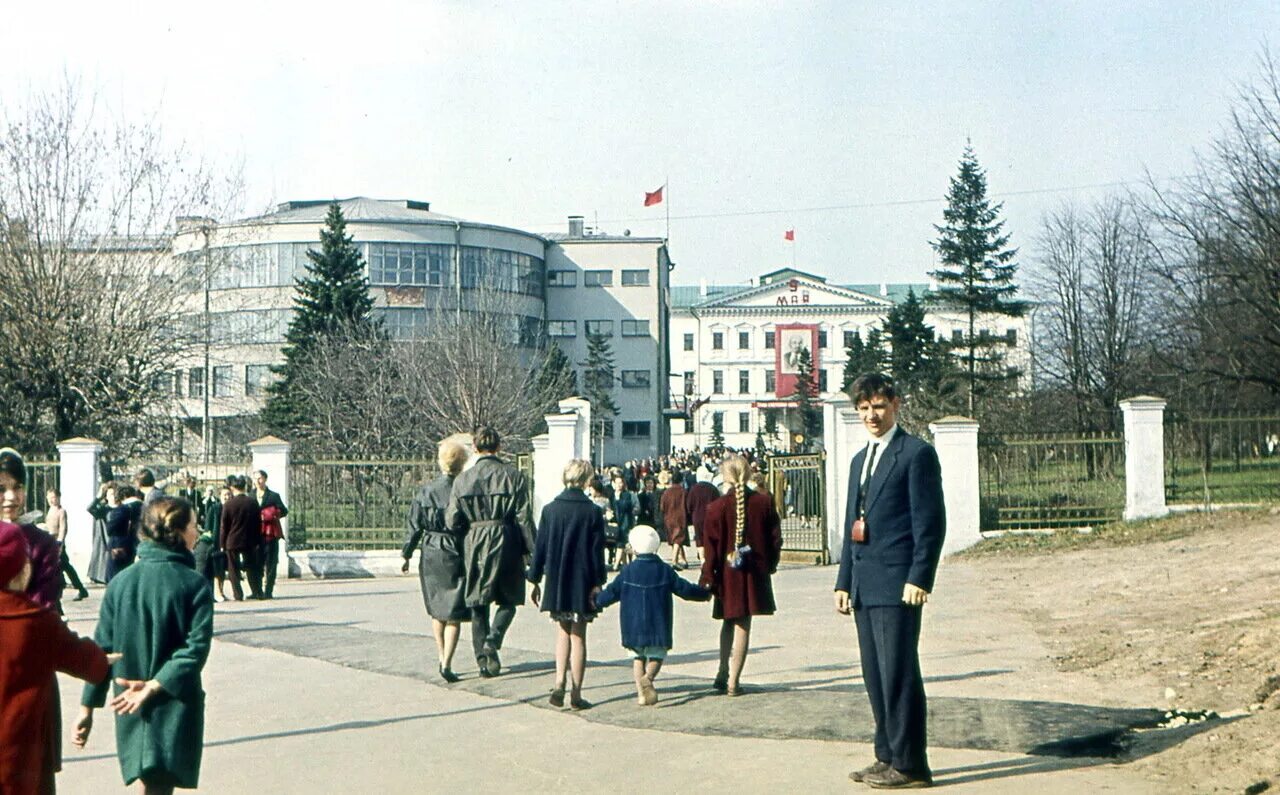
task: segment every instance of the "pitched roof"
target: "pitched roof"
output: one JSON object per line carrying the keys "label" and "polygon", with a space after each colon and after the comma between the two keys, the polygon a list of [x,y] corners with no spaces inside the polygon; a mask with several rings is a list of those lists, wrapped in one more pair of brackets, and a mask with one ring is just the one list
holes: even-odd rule
{"label": "pitched roof", "polygon": [[340,206],[346,221],[385,221],[454,222],[462,219],[429,211],[429,203],[415,200],[385,200],[362,197],[354,197],[345,199],[313,200],[298,200],[285,202],[279,205],[275,211],[248,220],[264,223],[322,223],[327,215],[329,206],[335,202]]}
{"label": "pitched roof", "polygon": [[[709,284],[706,288],[706,296],[701,294],[702,286],[674,285],[670,288],[671,304],[673,309],[686,309],[705,305],[709,303],[725,299],[737,294],[750,292],[757,289],[759,285],[742,284],[726,285],[717,285]],[[881,295],[881,283],[872,284],[834,284],[830,286],[883,298],[896,304],[905,301],[909,291],[914,290],[917,297],[923,297],[929,290],[929,283],[889,283],[884,285],[887,289],[887,295]]]}

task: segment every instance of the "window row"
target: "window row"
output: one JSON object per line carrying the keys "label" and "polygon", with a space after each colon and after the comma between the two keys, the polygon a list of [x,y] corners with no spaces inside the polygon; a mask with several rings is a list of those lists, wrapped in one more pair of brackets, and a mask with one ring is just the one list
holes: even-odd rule
{"label": "window row", "polygon": [[[612,337],[614,333],[614,320],[584,320],[583,325],[583,333],[588,336],[599,336]],[[577,336],[577,321],[547,321],[547,336],[561,338],[571,338]],[[650,335],[649,320],[622,320],[620,324],[622,337],[641,337]]]}
{"label": "window row", "polygon": [[[647,439],[651,437],[651,421],[638,421],[622,420],[621,425],[622,439]],[[615,439],[616,429],[614,420],[608,419],[601,421],[593,419],[593,425],[601,422],[603,438]]]}
{"label": "window row", "polygon": [[[582,282],[584,287],[614,287],[614,271],[610,269],[582,269]],[[570,269],[554,269],[547,272],[547,284],[551,287],[576,287],[578,270]],[[621,286],[650,286],[650,271],[646,269],[622,269],[621,274]]]}
{"label": "window row", "polygon": [[[533,347],[539,343],[542,329],[542,322],[539,317],[501,313],[484,313],[464,312],[460,317],[450,314],[445,321],[445,333],[453,333],[458,327],[453,324],[461,324],[461,329],[475,328],[478,332],[486,334],[507,335],[521,347]],[[431,332],[432,311],[419,307],[386,307],[374,309],[374,317],[380,320],[389,337],[395,340],[407,340],[427,338]]]}
{"label": "window row", "polygon": [[[986,330],[979,331],[978,338],[981,343],[1002,342],[1010,347],[1017,347],[1017,329],[1008,329],[1002,335]],[[751,331],[736,331],[736,350],[751,350]],[[711,334],[713,350],[726,350],[726,342],[727,332],[713,330]],[[695,335],[691,333],[683,333],[683,351],[690,352],[695,351]],[[775,349],[775,331],[764,331],[764,349],[769,350]],[[856,331],[846,330],[842,332],[842,342],[844,349],[853,345]],[[818,330],[818,347],[824,349],[829,347],[828,331]],[[956,343],[964,342],[965,330],[956,328],[952,333],[952,341]]]}
{"label": "window row", "polygon": [[[737,394],[753,394],[752,384],[753,380],[751,370],[742,369],[737,371]],[[712,380],[711,390],[712,394],[725,394],[725,370],[711,370]],[[692,371],[683,371],[683,391],[685,395],[692,396],[696,391],[696,373]],[[764,369],[763,374],[763,392],[772,393],[776,391],[776,372],[772,369]],[[818,388],[820,392],[828,392],[828,369],[817,369]]]}
{"label": "window row", "polygon": [[[250,364],[243,366],[243,381],[238,385],[235,380],[236,371],[241,368],[235,365],[215,365],[210,368],[212,384],[212,398],[228,398],[240,396],[262,397],[266,395],[267,386],[276,379],[268,364]],[[151,387],[154,391],[179,397],[204,398],[206,387],[206,370],[201,367],[158,374],[152,377]]]}
{"label": "window row", "polygon": [[627,389],[650,389],[652,382],[652,373],[648,370],[623,369],[619,371],[616,377],[607,372],[599,372],[592,370],[583,370],[581,382],[585,389],[594,389],[598,380],[603,381],[603,385],[606,389],[611,388],[616,383]]}

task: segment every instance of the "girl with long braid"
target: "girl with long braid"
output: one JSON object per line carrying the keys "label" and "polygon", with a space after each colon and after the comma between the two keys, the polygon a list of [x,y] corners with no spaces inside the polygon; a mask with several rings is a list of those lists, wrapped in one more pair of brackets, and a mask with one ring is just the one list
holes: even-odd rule
{"label": "girl with long braid", "polygon": [[713,685],[716,690],[735,697],[744,693],[740,679],[749,647],[752,616],[773,614],[776,608],[770,579],[780,560],[781,544],[780,520],[770,497],[749,488],[750,466],[744,457],[733,455],[721,462],[720,471],[728,493],[708,505],[704,529],[704,559],[700,583],[714,592],[713,617],[721,621],[719,669]]}

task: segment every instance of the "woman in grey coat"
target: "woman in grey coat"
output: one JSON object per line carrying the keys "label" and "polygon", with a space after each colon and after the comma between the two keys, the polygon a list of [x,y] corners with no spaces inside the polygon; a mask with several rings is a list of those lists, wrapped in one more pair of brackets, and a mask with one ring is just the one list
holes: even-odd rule
{"label": "woman in grey coat", "polygon": [[470,610],[465,606],[463,584],[464,568],[459,537],[447,529],[444,523],[444,511],[448,504],[454,479],[468,459],[468,449],[456,439],[448,438],[441,442],[438,449],[438,462],[443,475],[420,489],[410,508],[404,545],[402,549],[402,571],[407,573],[414,550],[420,548],[419,572],[424,603],[432,621],[439,661],[439,675],[448,683],[459,681],[451,666],[458,641],[461,621],[469,618]]}

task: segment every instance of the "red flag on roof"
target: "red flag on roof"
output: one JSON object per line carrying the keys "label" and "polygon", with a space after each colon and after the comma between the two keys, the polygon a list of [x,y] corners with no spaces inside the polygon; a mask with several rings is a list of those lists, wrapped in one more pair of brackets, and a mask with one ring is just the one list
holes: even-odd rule
{"label": "red flag on roof", "polygon": [[665,185],[652,192],[645,192],[644,206],[648,207],[663,202],[663,192]]}
{"label": "red flag on roof", "polygon": [[784,240],[789,241],[795,241],[795,234],[794,229],[784,231]]}

